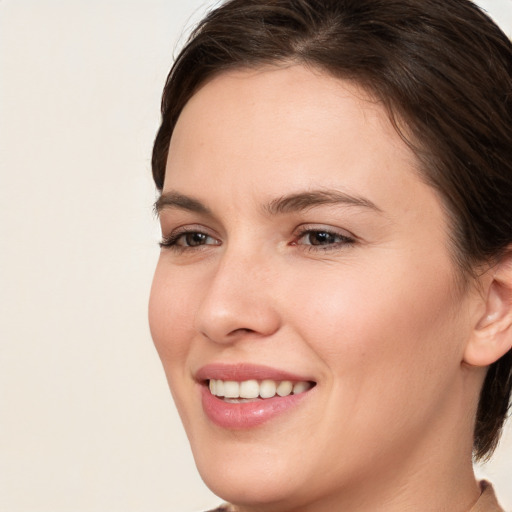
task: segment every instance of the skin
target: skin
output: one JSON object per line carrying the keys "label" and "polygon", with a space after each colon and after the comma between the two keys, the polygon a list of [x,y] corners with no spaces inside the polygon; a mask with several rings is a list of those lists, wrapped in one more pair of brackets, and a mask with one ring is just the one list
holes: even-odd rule
{"label": "skin", "polygon": [[[416,158],[391,126],[384,108],[356,85],[298,65],[223,73],[203,86],[185,106],[172,136],[163,194],[179,193],[200,202],[208,211],[191,211],[183,206],[161,205],[159,215],[164,238],[179,234],[183,228],[206,235],[199,246],[186,246],[192,238],[181,237],[175,246],[162,248],[153,283],[149,313],[151,332],[203,480],[218,496],[237,505],[240,511],[318,512],[325,511],[468,511],[480,496],[471,465],[472,428],[484,369],[464,362],[478,319],[486,316],[486,305],[473,286],[460,288],[448,241],[449,225],[436,192],[420,179]],[[256,428],[234,431],[213,425],[203,412],[195,372],[207,363],[255,363],[284,370],[313,379],[317,384],[300,405]],[[316,204],[304,209],[289,208],[277,213],[268,207],[284,196],[327,189],[358,198],[359,203]],[[325,230],[335,234],[323,245],[312,245]]]}

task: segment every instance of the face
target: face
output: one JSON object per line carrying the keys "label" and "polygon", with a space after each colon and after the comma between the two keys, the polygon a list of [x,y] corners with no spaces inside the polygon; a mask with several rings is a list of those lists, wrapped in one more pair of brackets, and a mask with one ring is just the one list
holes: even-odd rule
{"label": "face", "polygon": [[158,205],[164,242],[151,290],[150,328],[201,475],[216,494],[249,510],[306,510],[309,503],[331,503],[370,482],[375,485],[392,474],[418,472],[419,462],[433,456],[455,413],[460,414],[461,360],[468,334],[465,298],[456,286],[456,272],[450,255],[447,222],[437,194],[419,178],[415,157],[393,129],[383,107],[356,85],[298,66],[224,73],[203,86],[185,106],[172,136],[163,193]]}

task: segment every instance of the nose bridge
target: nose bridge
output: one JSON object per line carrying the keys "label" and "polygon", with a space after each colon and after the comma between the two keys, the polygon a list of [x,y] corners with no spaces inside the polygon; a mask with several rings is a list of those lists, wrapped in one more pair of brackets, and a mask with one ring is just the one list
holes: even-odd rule
{"label": "nose bridge", "polygon": [[208,282],[208,288],[204,295],[197,313],[196,326],[201,333],[216,342],[232,342],[243,334],[251,333],[263,336],[271,335],[279,326],[279,316],[272,298],[272,272],[270,262],[258,248],[247,245],[243,248],[233,246],[227,247],[214,268]]}

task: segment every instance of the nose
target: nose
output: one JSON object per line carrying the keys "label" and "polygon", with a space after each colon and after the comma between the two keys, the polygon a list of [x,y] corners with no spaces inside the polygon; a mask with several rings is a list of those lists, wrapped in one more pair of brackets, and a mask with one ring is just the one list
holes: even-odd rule
{"label": "nose", "polygon": [[276,277],[272,269],[271,263],[258,255],[250,255],[240,256],[226,252],[224,256],[211,271],[196,317],[196,329],[213,342],[218,343],[232,343],[247,336],[256,337],[269,337],[279,329],[281,320],[276,306],[275,299],[272,295],[276,281]]}

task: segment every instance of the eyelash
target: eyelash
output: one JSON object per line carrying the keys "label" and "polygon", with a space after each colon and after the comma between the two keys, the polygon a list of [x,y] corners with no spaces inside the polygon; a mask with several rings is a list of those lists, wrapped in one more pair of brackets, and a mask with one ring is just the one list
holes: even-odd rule
{"label": "eyelash", "polygon": [[[312,252],[341,250],[344,247],[355,245],[356,240],[354,238],[344,235],[334,230],[309,227],[305,226],[296,234],[294,240],[290,245],[300,247],[304,250]],[[200,235],[208,239],[217,240],[212,236],[196,227],[185,228],[173,233],[168,237],[164,237],[159,244],[160,248],[165,248],[180,253],[188,251],[194,251],[203,250],[209,246],[214,245],[221,245],[220,242],[212,244],[200,243],[196,245],[179,245],[178,242],[184,237],[188,235]],[[302,239],[308,235],[319,235],[321,234],[338,240],[338,241],[325,244],[317,243],[303,244],[297,243]]]}
{"label": "eyelash", "polygon": [[207,238],[215,239],[214,237],[206,233],[197,227],[190,227],[181,229],[167,237],[163,237],[159,245],[160,247],[172,250],[181,253],[190,250],[201,250],[210,245],[220,245],[220,243],[212,244],[183,245],[177,243],[184,237],[188,235],[201,235]]}
{"label": "eyelash", "polygon": [[[328,228],[317,228],[306,226],[304,226],[296,236],[295,241],[290,245],[301,246],[305,250],[313,252],[322,251],[332,251],[339,250],[345,247],[354,245],[355,239]],[[338,241],[325,244],[327,245],[309,243],[311,244],[300,244],[297,242],[309,235],[319,235],[322,234],[332,238],[336,238]]]}

